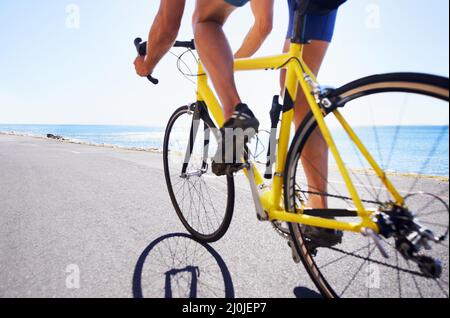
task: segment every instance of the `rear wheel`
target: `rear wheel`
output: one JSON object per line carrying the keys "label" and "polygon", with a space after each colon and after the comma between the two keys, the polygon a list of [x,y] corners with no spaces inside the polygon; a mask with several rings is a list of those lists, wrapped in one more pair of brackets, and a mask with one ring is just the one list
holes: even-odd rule
{"label": "rear wheel", "polygon": [[[333,115],[332,110],[328,110],[325,120],[366,208],[378,211],[392,220],[396,220],[396,232],[390,237],[383,237],[382,244],[388,252],[389,258],[385,259],[371,240],[357,233],[345,232],[341,245],[325,248],[311,248],[313,242],[303,234],[303,227],[298,224],[289,224],[295,248],[313,281],[325,297],[449,297],[449,248],[447,239],[449,222],[448,196],[449,192],[449,133],[449,81],[445,78],[419,74],[388,74],[366,78],[347,85],[330,94],[329,98],[352,127],[405,200],[405,206],[398,210],[411,218],[405,221],[393,205],[394,200]],[[329,212],[355,208],[333,157],[329,156],[325,171],[317,158],[313,160],[308,157],[311,152],[308,142],[318,133],[317,123],[313,115],[309,114],[294,138],[288,158],[285,183],[285,203],[288,210],[294,213],[307,205],[312,196],[319,196],[327,201]],[[432,249],[421,248],[412,259],[410,236],[414,234],[412,221],[417,221],[443,240],[437,244],[428,242]],[[311,187],[308,177],[311,172],[322,180],[326,187],[316,188]],[[358,222],[358,218],[336,218],[341,221]],[[310,170],[305,174],[305,165]]]}
{"label": "rear wheel", "polygon": [[214,132],[214,127],[211,120],[204,121],[206,109],[201,103],[179,108],[172,116],[167,126],[164,144],[164,168],[167,187],[174,207],[181,221],[187,230],[197,239],[204,242],[215,242],[224,236],[228,229],[233,215],[235,191],[233,178],[228,176],[218,177],[211,173],[211,159],[217,148],[217,143]]}

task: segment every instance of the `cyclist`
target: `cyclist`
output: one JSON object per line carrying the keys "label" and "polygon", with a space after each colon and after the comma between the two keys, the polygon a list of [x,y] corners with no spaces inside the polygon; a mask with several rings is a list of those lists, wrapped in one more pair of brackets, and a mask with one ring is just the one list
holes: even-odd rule
{"label": "cyclist", "polygon": [[[214,158],[212,167],[215,174],[224,176],[229,170],[230,163],[237,163],[240,159],[231,151],[231,159],[226,149],[232,149],[239,153],[244,147],[242,138],[237,138],[242,144],[234,145],[225,145],[225,131],[239,129],[250,135],[249,129],[254,132],[259,128],[259,122],[247,105],[243,104],[239,96],[234,79],[233,66],[233,55],[222,27],[235,8],[245,5],[249,0],[197,0],[193,21],[196,46],[202,61],[220,98],[223,108],[226,122],[222,130],[223,140],[219,140],[218,151]],[[135,63],[136,71],[141,77],[150,75],[161,58],[169,51],[176,39],[180,26],[185,6],[185,0],[161,0],[160,7],[149,34],[148,43],[152,45],[147,51],[147,56],[136,58]],[[307,20],[306,33],[312,41],[310,45],[305,47],[304,57],[306,62],[317,75],[332,37],[336,18],[336,10],[327,15],[309,16]],[[326,193],[327,181],[323,176],[328,176],[328,149],[319,131],[309,144],[302,159],[307,177],[310,189],[320,193]],[[342,232],[309,227],[304,228],[316,242],[320,239],[321,245],[334,245],[340,242],[342,236]],[[242,48],[236,54],[239,58],[254,53],[264,41],[263,36],[253,43],[252,30],[247,37],[243,47],[248,52],[243,52]],[[307,103],[304,95],[299,95],[295,107],[295,122],[297,129],[306,114]],[[252,6],[256,19],[255,25],[257,25],[259,15],[272,16],[272,10],[268,11],[273,5],[273,1],[262,4],[255,0]],[[298,0],[288,0],[289,12],[289,28],[284,50],[288,50],[290,43],[289,39],[293,33],[295,8]],[[312,208],[324,208],[328,205],[325,197],[311,195],[308,205]],[[313,167],[310,162],[320,163],[321,173],[317,173],[317,168]],[[266,10],[257,10],[259,6],[266,5]],[[285,78],[282,74],[282,83]]]}

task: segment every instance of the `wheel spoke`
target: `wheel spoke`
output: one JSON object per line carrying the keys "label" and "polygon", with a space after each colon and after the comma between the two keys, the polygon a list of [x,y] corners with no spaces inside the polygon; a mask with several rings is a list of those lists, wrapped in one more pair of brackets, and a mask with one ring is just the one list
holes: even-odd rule
{"label": "wheel spoke", "polygon": [[420,170],[416,177],[414,182],[410,188],[408,193],[410,194],[417,185],[421,178],[421,176],[425,170],[429,165],[436,152],[437,151],[439,146],[446,135],[448,131],[448,126],[443,126],[440,132],[438,137],[433,145]]}

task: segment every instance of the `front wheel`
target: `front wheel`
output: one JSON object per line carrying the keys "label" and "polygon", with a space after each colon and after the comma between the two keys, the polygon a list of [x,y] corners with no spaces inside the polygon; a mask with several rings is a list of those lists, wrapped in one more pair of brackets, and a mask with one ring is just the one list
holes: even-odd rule
{"label": "front wheel", "polygon": [[217,148],[214,126],[207,113],[206,107],[200,103],[179,108],[170,119],[166,130],[163,155],[165,177],[170,197],[176,212],[184,226],[197,240],[209,243],[217,241],[224,236],[228,229],[233,215],[235,194],[233,177],[217,177],[211,171],[211,158]]}
{"label": "front wheel", "polygon": [[[394,199],[333,114],[333,108],[324,109],[326,123],[366,209],[378,211],[395,221],[398,232],[389,237],[383,237],[383,244],[389,255],[388,259],[384,258],[371,240],[357,233],[345,232],[341,244],[328,247],[311,248],[314,244],[304,233],[305,227],[298,224],[289,224],[295,248],[313,281],[325,297],[399,298],[406,297],[449,297],[449,248],[447,239],[449,222],[448,196],[449,188],[449,79],[421,74],[387,74],[361,79],[334,91],[328,97],[353,129],[404,199],[406,205],[400,209],[393,206]],[[314,117],[310,112],[294,138],[288,157],[285,182],[285,205],[290,212],[301,211],[302,207],[324,208],[333,211],[354,209],[351,197],[334,159],[328,152]],[[414,234],[414,224],[408,221],[417,221],[443,240],[438,244],[429,241],[430,251],[423,247],[413,260],[409,235]],[[341,221],[360,222],[356,217],[336,218]],[[310,206],[311,202],[322,202],[323,206]]]}

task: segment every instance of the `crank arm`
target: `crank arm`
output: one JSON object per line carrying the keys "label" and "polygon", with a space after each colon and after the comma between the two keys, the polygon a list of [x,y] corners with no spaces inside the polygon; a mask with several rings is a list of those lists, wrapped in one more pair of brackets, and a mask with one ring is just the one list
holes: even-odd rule
{"label": "crank arm", "polygon": [[253,164],[249,163],[245,165],[248,173],[248,177],[250,182],[251,191],[257,214],[258,220],[263,221],[268,221],[269,218],[262,205],[259,192],[256,184],[255,177],[253,169]]}

